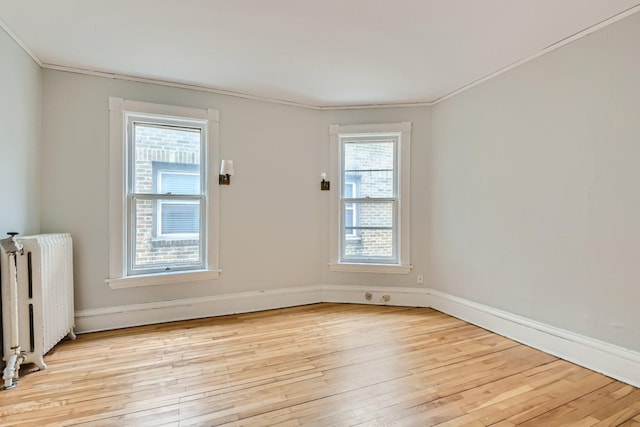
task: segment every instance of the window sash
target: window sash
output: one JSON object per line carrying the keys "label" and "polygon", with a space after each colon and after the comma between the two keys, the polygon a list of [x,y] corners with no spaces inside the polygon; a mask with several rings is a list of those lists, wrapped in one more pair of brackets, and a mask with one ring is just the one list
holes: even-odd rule
{"label": "window sash", "polygon": [[[201,194],[200,168],[195,164],[187,164],[179,163],[171,164],[167,163],[158,168],[153,164],[154,173],[155,187],[158,192],[166,196],[175,195],[184,195]],[[198,239],[203,230],[200,224],[197,232],[171,232],[167,230],[169,224],[165,224],[165,212],[170,209],[171,205],[196,205],[200,203],[197,199],[173,199],[165,197],[155,202],[154,233],[155,238],[180,239]],[[196,209],[198,217],[197,223],[200,223],[200,214],[199,209]],[[171,182],[171,178],[178,178],[177,181]],[[179,178],[188,178],[180,182]],[[171,188],[171,183],[176,188]]]}
{"label": "window sash", "polygon": [[[398,264],[398,220],[398,203],[396,199],[390,198],[378,199],[360,198],[342,200],[341,243],[341,262],[363,263]],[[358,239],[367,239],[370,235],[388,230],[391,234],[389,238],[391,246],[391,253],[387,255],[374,254],[375,248],[370,248],[368,253],[366,252],[360,255],[347,253],[353,246],[354,235]],[[388,225],[372,223],[376,221],[368,220],[369,224],[363,224],[362,220],[357,221],[352,225],[347,224],[344,220],[349,205],[353,205],[355,209],[364,212],[371,209],[371,205],[382,204],[388,205],[389,209],[386,213],[392,215],[388,220]],[[378,251],[382,250],[377,246]]]}
{"label": "window sash", "polygon": [[[130,222],[128,225],[129,248],[127,255],[128,275],[134,275],[155,273],[160,272],[169,272],[205,269],[204,247],[201,243],[203,239],[204,223],[201,221],[199,225],[199,233],[193,236],[183,237],[172,236],[171,238],[161,240],[168,240],[172,248],[171,241],[189,238],[187,242],[191,247],[197,245],[197,259],[186,257],[179,259],[162,262],[155,261],[148,264],[136,261],[138,253],[137,241],[138,236],[137,211],[138,205],[147,202],[147,204],[157,203],[168,196],[166,195],[160,195],[139,194],[130,196],[129,211]],[[195,200],[197,204],[200,203],[200,212],[204,211],[204,206],[205,200],[199,196],[176,196],[175,199],[182,202]],[[159,242],[158,239],[151,237],[152,241]],[[176,249],[180,249],[180,246],[175,246]],[[153,206],[153,210],[157,209]]]}
{"label": "window sash", "polygon": [[[202,225],[200,219],[200,209],[199,209],[201,202],[197,200],[178,200],[180,201],[160,199],[157,202],[155,225],[155,236],[160,238],[181,239],[197,239],[202,232]],[[196,207],[195,212],[197,215],[197,220],[190,219],[191,222],[195,222],[198,232],[174,231],[170,231],[171,226],[169,218],[165,218],[165,214],[173,207],[181,207],[183,206]]]}
{"label": "window sash", "polygon": [[[365,263],[400,264],[398,249],[398,208],[399,204],[398,155],[399,135],[380,134],[373,135],[357,135],[339,136],[340,152],[340,161],[339,165],[340,175],[339,200],[340,209],[339,224],[340,235],[339,239],[340,243],[338,259],[342,263]],[[356,144],[365,147],[369,145],[382,144],[387,147],[389,143],[393,144],[391,163],[393,167],[376,168],[372,167],[357,169],[351,168],[347,170],[346,165],[353,166],[355,161],[348,162],[346,158],[348,144]],[[364,203],[368,204],[385,203],[391,203],[391,226],[365,226],[354,224],[346,224],[347,210],[353,209],[353,223],[358,221],[355,214]],[[366,233],[373,231],[390,231],[391,255],[375,255],[372,250],[361,255],[347,253],[353,245],[353,238],[372,233]],[[367,190],[358,192],[363,193],[368,197],[354,197],[355,184],[352,180],[356,177],[371,172],[391,172],[391,193],[385,188],[382,192],[382,197],[375,197],[375,191]],[[345,194],[348,185],[353,185],[350,198]],[[364,161],[365,166],[372,164]],[[388,167],[388,159],[384,163]],[[353,173],[360,172],[358,176]],[[384,187],[388,187],[387,182]]]}
{"label": "window sash", "polygon": [[[126,138],[128,162],[126,174],[127,180],[126,209],[127,213],[126,224],[127,235],[125,252],[126,256],[126,273],[131,276],[135,275],[175,271],[207,269],[207,209],[207,174],[206,151],[207,131],[205,122],[169,118],[164,116],[155,116],[130,113],[126,115],[127,134]],[[199,187],[198,194],[163,194],[160,182],[153,186],[152,192],[146,193],[135,193],[135,176],[136,153],[135,128],[139,124],[168,130],[181,129],[199,133],[199,145],[200,161],[195,171],[186,171],[172,170],[170,165],[157,171],[158,178],[165,173],[177,173],[199,175]],[[153,265],[143,266],[136,262],[138,229],[136,214],[136,203],[143,200],[153,201],[154,206],[152,216],[154,222],[151,240],[159,238],[166,240],[188,240],[198,247],[198,261],[182,263],[178,261],[154,261]],[[199,215],[198,233],[162,233],[162,223],[161,209],[162,203],[196,203],[200,204]],[[176,163],[177,168],[181,163]]]}
{"label": "window sash", "polygon": [[[168,194],[201,194],[199,175],[199,173],[185,172],[177,170],[159,170],[157,173],[157,186],[159,189],[159,193]],[[188,180],[185,182],[180,182],[176,181],[172,184],[182,186],[172,191],[167,190],[168,182],[171,182],[171,178],[179,178],[184,177],[196,178],[196,188],[192,189],[192,191],[187,189],[192,183]]]}

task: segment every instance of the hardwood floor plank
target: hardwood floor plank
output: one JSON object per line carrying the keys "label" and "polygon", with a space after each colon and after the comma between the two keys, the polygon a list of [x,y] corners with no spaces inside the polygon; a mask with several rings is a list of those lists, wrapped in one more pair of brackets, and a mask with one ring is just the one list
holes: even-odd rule
{"label": "hardwood floor plank", "polygon": [[0,426],[42,425],[127,426],[194,426],[201,425],[256,426],[453,425],[539,426],[570,425],[638,425],[640,418],[640,390],[430,309],[340,304],[318,304],[277,310],[147,326],[82,335],[75,341],[64,341],[45,357],[49,369],[24,375],[17,388],[0,393]]}

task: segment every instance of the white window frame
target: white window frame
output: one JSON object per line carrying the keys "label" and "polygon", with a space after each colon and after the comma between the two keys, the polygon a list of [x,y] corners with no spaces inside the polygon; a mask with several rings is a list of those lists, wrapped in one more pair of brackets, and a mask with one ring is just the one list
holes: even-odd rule
{"label": "white window frame", "polygon": [[[179,284],[217,279],[221,271],[218,266],[219,254],[217,239],[219,235],[219,215],[218,208],[219,192],[216,166],[219,162],[219,110],[182,107],[125,100],[121,98],[109,97],[110,119],[110,179],[109,202],[110,218],[109,277],[106,281],[112,289],[154,285]],[[126,199],[128,180],[127,174],[129,157],[127,150],[127,114],[155,116],[173,120],[199,121],[203,123],[206,130],[205,150],[200,154],[206,161],[208,172],[206,176],[207,181],[204,186],[206,194],[203,210],[207,219],[206,231],[201,238],[206,239],[203,246],[206,250],[204,257],[204,268],[199,270],[174,271],[145,274],[127,275],[127,258],[129,241],[127,203]]]}
{"label": "white window frame", "polygon": [[[413,267],[410,262],[410,170],[411,132],[412,126],[411,122],[359,125],[340,125],[334,124],[329,127],[330,157],[330,177],[337,181],[336,191],[332,191],[330,206],[330,243],[329,270],[336,272],[357,272],[376,273],[409,274]],[[393,263],[355,262],[346,262],[341,260],[342,244],[342,223],[343,219],[341,202],[342,182],[342,161],[343,155],[342,150],[344,140],[356,138],[377,138],[381,136],[392,136],[397,137],[396,147],[397,157],[397,211],[395,227],[397,242],[396,246],[397,254],[397,262]]]}

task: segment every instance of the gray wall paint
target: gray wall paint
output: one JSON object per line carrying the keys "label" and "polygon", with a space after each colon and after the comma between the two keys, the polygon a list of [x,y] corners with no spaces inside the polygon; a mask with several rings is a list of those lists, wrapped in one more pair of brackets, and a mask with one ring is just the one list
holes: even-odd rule
{"label": "gray wall paint", "polygon": [[[330,274],[327,267],[329,250],[327,237],[329,206],[328,194],[319,190],[320,173],[328,170],[329,123],[366,123],[410,120],[414,122],[414,153],[421,158],[425,157],[430,130],[427,109],[400,109],[329,113],[188,90],[45,70],[44,75],[43,157],[48,160],[43,165],[44,185],[42,193],[43,231],[70,231],[74,237],[76,280],[76,308],[83,309],[289,287],[315,285],[326,282],[351,284],[408,285],[415,282],[415,277],[392,275]],[[132,100],[220,110],[221,158],[233,159],[236,173],[230,187],[220,187],[220,264],[223,272],[218,280],[180,286],[165,286],[112,290],[104,282],[108,275],[108,201],[109,95]],[[423,251],[425,223],[421,220],[415,225],[414,258],[419,265],[426,265]],[[425,192],[419,190],[413,201],[413,212],[418,219],[425,216]],[[416,189],[424,188],[426,170],[418,162],[413,175]]]}
{"label": "gray wall paint", "polygon": [[38,149],[40,131],[41,69],[5,31],[0,28],[0,92],[2,98],[0,105],[0,238],[4,238],[6,231],[16,231],[22,234],[33,234],[39,232],[39,220],[40,216],[39,197],[40,162]]}
{"label": "gray wall paint", "polygon": [[[42,231],[71,231],[76,245],[76,306],[81,309],[323,283],[363,285],[413,286],[416,273],[426,273],[426,286],[625,347],[640,351],[640,314],[634,305],[640,298],[640,194],[637,190],[640,127],[637,117],[640,110],[640,61],[634,41],[640,39],[640,15],[633,16],[443,102],[434,108],[338,111],[320,112],[200,92],[44,70],[41,213]],[[111,291],[104,282],[108,272],[108,99],[109,95],[150,102],[221,109],[221,157],[235,160],[236,170],[232,186],[221,189],[221,265],[224,270],[220,280],[196,284]],[[328,125],[407,121],[414,122],[412,168],[412,262],[416,267],[410,276],[333,273],[328,272],[328,194],[318,191],[319,172],[328,170]],[[0,116],[1,173],[12,175],[22,168],[36,166],[38,132],[31,120],[39,115],[40,71],[6,35],[0,33],[0,52],[13,59],[0,64],[0,85],[14,106]],[[18,200],[17,214],[0,216],[0,226],[37,232],[38,174],[33,181],[8,184],[1,179],[2,193]]]}
{"label": "gray wall paint", "polygon": [[[73,234],[76,251],[76,308],[82,309],[304,285],[317,284],[320,280],[319,260],[321,248],[316,243],[319,238],[320,199],[314,167],[323,150],[317,113],[313,111],[194,91],[45,70],[44,85],[43,156],[48,160],[43,169],[45,180],[42,197],[44,230],[68,230]],[[221,158],[234,160],[236,173],[230,186],[220,188],[220,264],[223,270],[219,280],[181,286],[172,285],[113,290],[103,281],[108,277],[108,255],[109,119],[108,96],[140,101],[200,108],[214,108],[220,111]]]}
{"label": "gray wall paint", "polygon": [[433,145],[430,159],[430,234],[429,285],[436,289],[638,351],[640,347],[640,231],[640,49],[640,13],[630,17],[437,105],[433,111]]}

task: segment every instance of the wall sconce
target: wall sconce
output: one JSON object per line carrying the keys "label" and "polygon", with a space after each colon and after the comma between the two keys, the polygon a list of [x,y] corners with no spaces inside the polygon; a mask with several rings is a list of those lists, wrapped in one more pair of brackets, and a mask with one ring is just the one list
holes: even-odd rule
{"label": "wall sconce", "polygon": [[321,175],[321,180],[322,178],[321,185],[321,190],[324,191],[329,191],[330,189],[330,181],[326,181],[327,174],[323,172]]}
{"label": "wall sconce", "polygon": [[220,169],[219,180],[219,185],[230,185],[230,178],[234,173],[234,168],[233,161],[229,160],[222,160]]}

